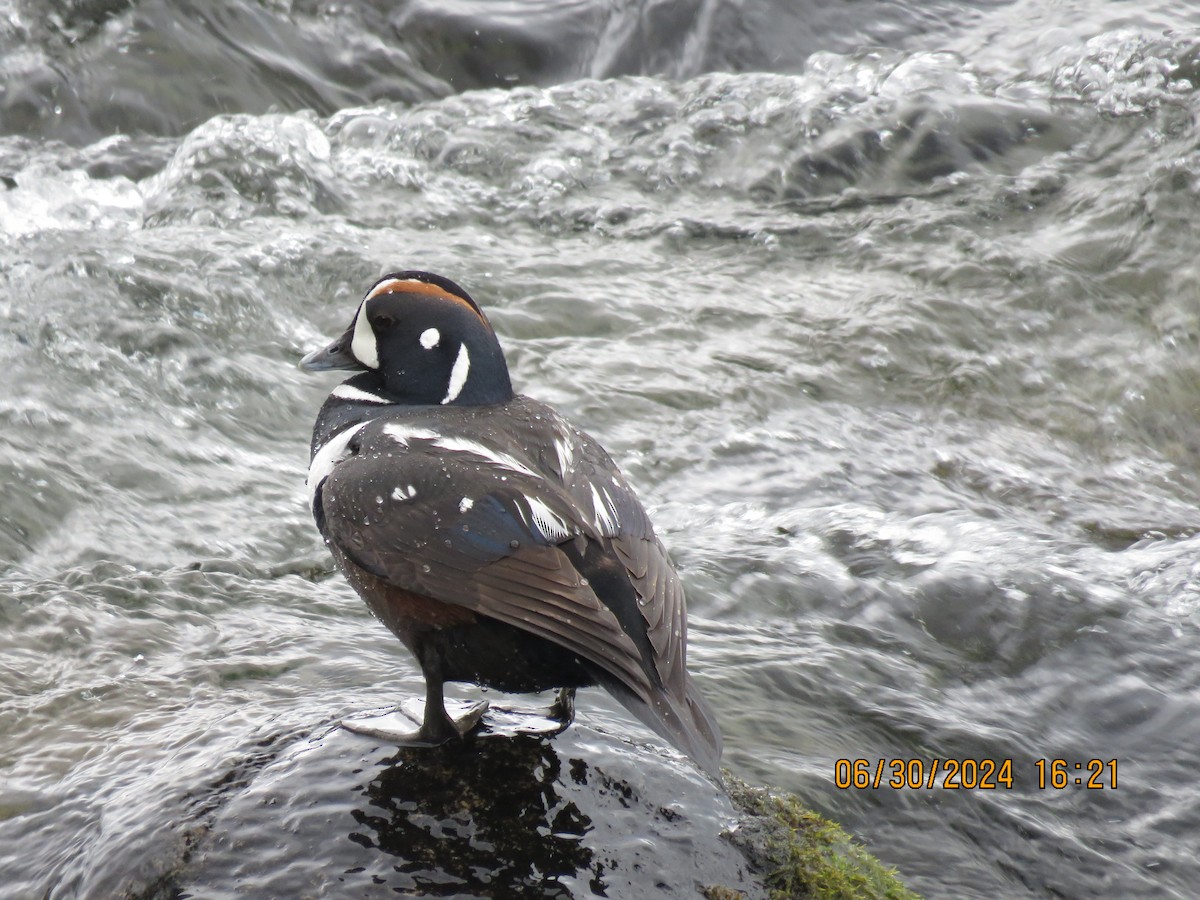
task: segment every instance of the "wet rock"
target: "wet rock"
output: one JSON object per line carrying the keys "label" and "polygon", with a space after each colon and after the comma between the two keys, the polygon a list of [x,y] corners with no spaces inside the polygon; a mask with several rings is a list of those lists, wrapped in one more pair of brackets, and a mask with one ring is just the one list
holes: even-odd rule
{"label": "wet rock", "polygon": [[[399,749],[333,727],[316,736],[273,742],[279,753],[252,755],[234,776],[215,779],[210,796],[193,798],[198,821],[186,826],[191,842],[173,873],[127,894],[142,897],[357,897],[407,895],[450,897],[751,897],[810,896],[809,885],[827,883],[797,876],[796,862],[824,864],[831,857],[857,868],[870,859],[833,825],[845,847],[825,842],[814,856],[796,836],[818,831],[816,819],[786,818],[800,807],[730,778],[728,795],[685,760],[578,723],[558,737],[482,735],[459,744],[429,749]],[[906,896],[875,889],[876,883],[866,878],[854,883],[871,887],[858,896]]]}

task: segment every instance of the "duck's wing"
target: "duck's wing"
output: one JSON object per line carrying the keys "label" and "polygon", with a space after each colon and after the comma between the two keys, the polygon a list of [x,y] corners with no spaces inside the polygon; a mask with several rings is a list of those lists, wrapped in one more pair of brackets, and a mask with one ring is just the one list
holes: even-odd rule
{"label": "duck's wing", "polygon": [[693,685],[686,667],[687,623],[683,585],[642,504],[603,448],[591,437],[560,420],[560,426],[573,437],[573,458],[558,461],[565,489],[598,540],[589,543],[585,556],[576,564],[593,581],[606,586],[598,592],[623,623],[635,622],[639,635],[644,635],[643,658],[652,660],[660,689],[648,696],[624,697],[621,684],[608,687],[639,718],[687,753],[718,779],[722,740],[713,711]]}
{"label": "duck's wing", "polygon": [[315,489],[314,505],[327,538],[359,566],[394,585],[438,601],[460,605],[565,646],[592,665],[605,683],[633,712],[714,773],[721,741],[707,706],[690,685],[685,666],[686,630],[682,586],[638,499],[597,444],[571,429],[542,449],[501,450],[494,444],[401,424],[375,422],[363,429]]}

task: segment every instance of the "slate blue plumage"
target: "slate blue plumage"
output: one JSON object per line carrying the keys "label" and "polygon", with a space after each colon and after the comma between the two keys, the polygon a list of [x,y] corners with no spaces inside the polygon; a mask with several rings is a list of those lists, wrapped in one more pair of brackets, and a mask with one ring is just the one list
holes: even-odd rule
{"label": "slate blue plumage", "polygon": [[312,442],[309,483],[314,517],[340,568],[371,609],[412,650],[426,678],[425,720],[415,733],[391,736],[399,742],[428,745],[459,738],[478,723],[483,704],[456,722],[444,711],[443,682],[460,680],[516,693],[561,688],[568,717],[574,688],[601,684],[644,722],[718,778],[722,741],[712,712],[686,672],[686,612],[682,585],[639,500],[600,444],[542,403],[513,393],[502,349],[485,315],[464,290],[446,278],[408,270],[381,278],[367,293],[344,335],[301,361],[308,369],[343,368],[358,372],[333,390],[318,415]]}

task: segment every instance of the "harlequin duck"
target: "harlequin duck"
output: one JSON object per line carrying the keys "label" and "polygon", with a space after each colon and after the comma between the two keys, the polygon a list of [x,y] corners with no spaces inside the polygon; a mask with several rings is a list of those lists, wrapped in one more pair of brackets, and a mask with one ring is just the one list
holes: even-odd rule
{"label": "harlequin duck", "polygon": [[572,719],[574,688],[601,684],[632,713],[716,776],[723,743],[712,712],[686,672],[686,614],[683,586],[634,491],[600,445],[545,404],[513,392],[503,352],[488,319],[464,289],[446,278],[420,271],[401,271],[381,278],[367,292],[344,335],[300,361],[307,370],[347,369],[359,372],[333,389],[319,413],[313,433],[308,485],[314,518],[341,571],[370,608],[415,655],[426,681],[424,721],[415,733],[380,733],[400,744],[428,746],[458,738],[477,724],[487,705],[480,702],[455,721],[445,712],[443,682],[468,682],[512,693],[561,689],[557,711],[565,725]]}

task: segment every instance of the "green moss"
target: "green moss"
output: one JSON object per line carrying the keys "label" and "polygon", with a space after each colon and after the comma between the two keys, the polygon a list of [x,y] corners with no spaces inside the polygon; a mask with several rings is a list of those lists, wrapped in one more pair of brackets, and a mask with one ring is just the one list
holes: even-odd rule
{"label": "green moss", "polygon": [[764,789],[754,788],[726,772],[725,782],[734,805],[743,813],[743,821],[729,837],[741,848],[768,888],[771,900],[791,898],[819,898],[823,900],[846,900],[862,898],[886,898],[890,900],[919,900],[919,896],[902,885],[893,869],[886,868],[859,843],[836,824],[803,807],[795,796],[774,794]]}
{"label": "green moss", "polygon": [[701,892],[706,900],[744,900],[745,895],[742,891],[719,885],[702,887]]}

